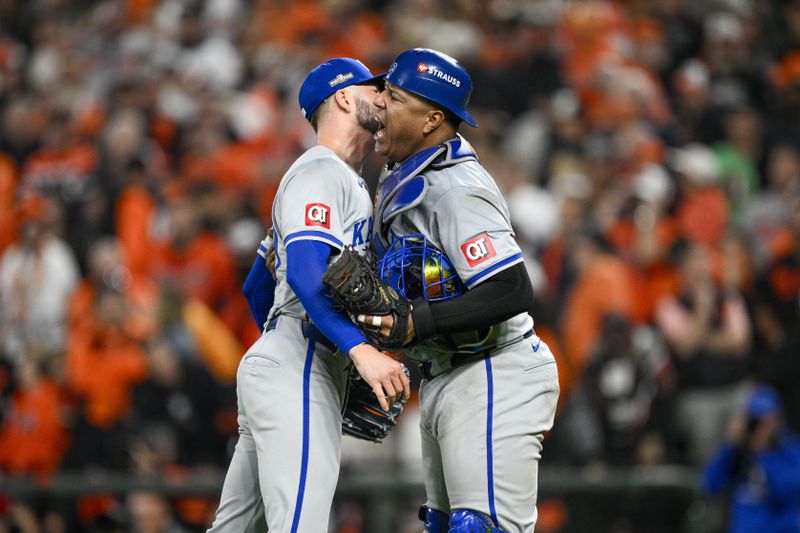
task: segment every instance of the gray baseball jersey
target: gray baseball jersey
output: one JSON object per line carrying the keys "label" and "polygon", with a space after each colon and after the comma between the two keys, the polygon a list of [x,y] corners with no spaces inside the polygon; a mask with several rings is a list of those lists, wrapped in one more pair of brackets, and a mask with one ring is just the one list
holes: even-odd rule
{"label": "gray baseball jersey", "polygon": [[[532,319],[524,312],[484,331],[431,339],[408,351],[408,355],[424,364],[430,379],[424,380],[420,392],[421,426],[428,506],[447,513],[454,509],[474,509],[492,517],[504,533],[532,532],[536,521],[537,474],[543,433],[552,426],[558,394],[556,363],[548,347],[532,331]],[[379,253],[396,237],[421,233],[450,260],[468,290],[497,273],[524,260],[513,234],[507,205],[490,175],[483,169],[467,142],[458,136],[441,147],[431,148],[413,156],[380,182],[374,244]],[[458,357],[474,357],[477,352],[488,356],[460,366]]]}
{"label": "gray baseball jersey", "polygon": [[273,207],[273,217],[277,283],[274,303],[264,335],[244,354],[237,375],[239,438],[225,481],[217,514],[210,532],[236,532],[267,531],[271,533],[327,532],[330,508],[338,478],[341,446],[342,402],[347,381],[349,358],[334,355],[330,349],[308,337],[307,318],[302,305],[286,281],[286,246],[292,242],[305,239],[323,242],[338,250],[347,245],[366,250],[373,206],[367,188],[357,173],[327,148],[318,146],[309,150],[296,161],[283,177]]}
{"label": "gray baseball jersey", "polygon": [[316,146],[305,153],[292,165],[280,183],[273,206],[274,241],[277,261],[276,268],[277,283],[274,303],[269,318],[280,315],[305,317],[305,311],[286,281],[286,246],[292,242],[305,239],[323,242],[338,250],[349,244],[359,251],[367,250],[371,228],[373,204],[365,183],[352,168],[334,154],[328,147]]}

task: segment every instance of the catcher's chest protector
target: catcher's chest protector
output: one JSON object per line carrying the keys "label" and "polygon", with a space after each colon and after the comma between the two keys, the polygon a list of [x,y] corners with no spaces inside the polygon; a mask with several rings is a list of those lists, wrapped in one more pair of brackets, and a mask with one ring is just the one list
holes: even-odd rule
{"label": "catcher's chest protector", "polygon": [[442,145],[432,147],[415,154],[381,179],[376,197],[375,230],[373,236],[373,249],[378,257],[383,256],[389,246],[397,236],[389,236],[389,224],[395,216],[420,204],[428,190],[427,180],[420,174],[428,168],[444,168],[460,162],[472,160],[477,161],[477,157],[468,142],[460,135]]}
{"label": "catcher's chest protector", "polygon": [[[443,254],[466,290],[501,270],[522,262],[522,253],[515,240],[507,205],[493,179],[481,166],[468,142],[459,135],[442,145],[424,150],[408,159],[382,178],[378,192],[373,239],[373,250],[379,258],[392,253],[391,244],[397,239],[419,234],[425,237],[428,244]],[[476,353],[516,340],[532,329],[532,321],[528,313],[522,313],[491,328],[440,336],[404,351],[406,356],[416,361],[447,360],[456,353]]]}

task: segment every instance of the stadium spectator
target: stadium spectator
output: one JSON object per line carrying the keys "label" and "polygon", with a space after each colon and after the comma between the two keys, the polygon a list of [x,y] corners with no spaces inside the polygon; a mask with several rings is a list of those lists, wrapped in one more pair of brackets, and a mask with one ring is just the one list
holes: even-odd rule
{"label": "stadium spectator", "polygon": [[761,177],[757,166],[761,156],[761,129],[758,116],[752,109],[741,107],[730,112],[725,120],[725,139],[715,144],[714,148],[717,156],[721,183],[726,190],[728,197],[731,201],[731,211],[732,223],[737,225],[741,224],[743,216],[760,189]]}
{"label": "stadium spectator", "polygon": [[154,255],[150,256],[151,273],[158,284],[180,289],[185,296],[196,298],[213,309],[218,310],[227,298],[236,293],[238,297],[240,284],[236,283],[235,259],[219,230],[214,230],[203,226],[204,221],[200,203],[189,197],[177,197],[168,204],[168,225],[166,238],[157,244]]}
{"label": "stadium spectator", "polygon": [[136,280],[143,278],[151,279],[150,272],[151,260],[155,252],[156,245],[155,238],[155,228],[159,212],[155,186],[142,165],[133,165],[128,169],[114,208],[114,233],[124,251],[127,266],[130,270],[131,276]]}
{"label": "stadium spectator", "polygon": [[617,313],[628,319],[632,319],[633,305],[633,294],[628,272],[623,262],[613,254],[608,241],[593,228],[580,228],[571,237],[569,261],[575,272],[575,282],[570,291],[566,304],[561,334],[571,369],[580,376],[587,364],[592,351],[601,337],[604,316],[613,313]]}
{"label": "stadium spectator", "polygon": [[149,346],[147,352],[148,378],[133,388],[133,411],[131,423],[133,433],[146,433],[145,429],[154,425],[169,428],[175,433],[174,456],[169,464],[178,464],[186,466],[212,465],[225,466],[224,459],[227,437],[217,426],[222,415],[226,402],[223,398],[225,392],[205,366],[191,352],[182,354],[180,348],[164,337],[154,340]]}
{"label": "stadium spectator", "polygon": [[800,352],[800,258],[800,200],[795,195],[791,212],[791,222],[776,235],[775,240],[779,245],[775,247],[775,256],[766,270],[759,279],[757,297],[755,322],[763,350],[763,377],[778,388],[784,399],[785,416],[789,425],[796,431],[800,431],[800,389],[796,385],[800,379],[800,368],[796,354]]}
{"label": "stadium spectator", "polygon": [[0,261],[0,311],[3,347],[6,356],[13,364],[21,358],[25,346],[29,344],[38,345],[47,351],[56,352],[63,351],[66,344],[65,322],[69,298],[78,281],[78,266],[72,249],[55,232],[58,216],[58,210],[55,203],[38,194],[33,194],[17,203],[19,224],[18,239],[5,250]]}
{"label": "stadium spectator", "polygon": [[749,398],[743,411],[744,416],[734,421],[730,431],[729,442],[723,445],[705,467],[703,474],[703,482],[706,490],[714,494],[728,492],[730,496],[730,509],[728,529],[729,533],[748,533],[762,531],[793,533],[800,531],[800,438],[785,427],[781,403],[777,391],[763,384]]}
{"label": "stadium spectator", "polygon": [[70,299],[68,315],[69,334],[73,337],[81,335],[84,330],[90,330],[94,327],[93,316],[94,303],[106,290],[122,294],[126,307],[126,330],[133,338],[144,341],[151,337],[155,326],[154,308],[157,296],[157,288],[151,280],[142,276],[134,277],[125,260],[123,250],[115,237],[107,237],[90,244],[87,264],[88,272],[78,285]]}
{"label": "stadium spectator", "polygon": [[696,142],[682,147],[673,149],[668,156],[668,164],[677,175],[678,187],[678,197],[676,211],[680,235],[687,239],[700,242],[711,248],[715,247],[720,241],[725,232],[729,222],[729,210],[730,200],[719,183],[719,164],[713,151],[707,146]]}
{"label": "stadium spectator", "polygon": [[66,358],[66,378],[69,391],[74,396],[78,407],[77,420],[73,429],[73,444],[65,461],[71,468],[79,468],[91,465],[114,468],[121,468],[126,464],[124,456],[122,419],[128,415],[131,407],[133,386],[147,377],[146,356],[139,343],[129,332],[126,320],[128,316],[126,299],[120,294],[108,288],[96,295],[91,310],[90,323],[87,327],[77,329],[71,339]]}
{"label": "stadium spectator", "polygon": [[666,170],[660,165],[650,163],[632,176],[631,193],[625,200],[618,215],[606,232],[616,254],[626,262],[635,294],[633,315],[637,323],[651,323],[657,301],[662,297],[675,291],[676,275],[667,258],[668,251],[678,236],[677,222],[669,211],[674,199],[674,185]]}
{"label": "stadium spectator", "polygon": [[602,333],[586,368],[583,383],[589,406],[599,433],[593,440],[600,445],[593,453],[592,461],[615,465],[646,464],[658,464],[663,461],[669,416],[667,402],[671,387],[668,357],[665,350],[653,345],[652,334],[643,329],[634,331],[626,317],[615,314],[609,314],[604,317]]}
{"label": "stadium spectator", "polygon": [[63,419],[64,405],[62,392],[59,386],[48,374],[47,367],[50,362],[46,355],[38,354],[30,349],[15,368],[16,388],[0,429],[0,471],[16,476],[27,475],[45,478],[55,472],[68,445],[69,435]]}
{"label": "stadium spectator", "polygon": [[673,250],[674,260],[680,271],[681,282],[679,295],[665,297],[658,303],[655,320],[670,350],[677,375],[677,390],[675,423],[687,441],[687,459],[690,464],[701,465],[708,459],[724,437],[726,427],[733,414],[742,404],[749,389],[747,382],[752,328],[745,302],[734,286],[721,288],[712,276],[709,252],[702,244],[689,241],[680,241]]}
{"label": "stadium spectator", "polygon": [[176,522],[173,512],[167,499],[163,496],[153,492],[137,491],[128,495],[125,502],[126,509],[131,519],[131,533],[186,533],[185,529]]}

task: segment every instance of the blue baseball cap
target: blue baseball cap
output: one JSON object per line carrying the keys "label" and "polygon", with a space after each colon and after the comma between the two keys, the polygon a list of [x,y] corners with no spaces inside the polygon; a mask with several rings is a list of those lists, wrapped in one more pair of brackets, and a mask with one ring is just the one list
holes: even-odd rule
{"label": "blue baseball cap", "polygon": [[473,86],[471,78],[466,69],[455,59],[443,53],[428,49],[416,48],[400,53],[386,74],[386,81],[392,84],[442,106],[472,127],[477,127],[477,123],[467,109]]}
{"label": "blue baseball cap", "polygon": [[309,72],[301,85],[299,93],[299,102],[302,114],[309,122],[313,113],[323,101],[338,90],[348,86],[364,84],[383,78],[383,74],[373,75],[365,65],[359,61],[351,58],[334,58],[321,64]]}
{"label": "blue baseball cap", "polygon": [[746,406],[746,413],[749,418],[753,418],[760,419],[770,415],[781,409],[781,401],[779,396],[775,389],[767,385],[763,385],[758,387],[748,400]]}

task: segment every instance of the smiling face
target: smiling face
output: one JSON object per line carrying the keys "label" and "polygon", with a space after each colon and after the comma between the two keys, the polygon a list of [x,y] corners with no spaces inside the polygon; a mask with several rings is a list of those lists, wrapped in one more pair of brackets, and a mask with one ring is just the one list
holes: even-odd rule
{"label": "smiling face", "polygon": [[[454,132],[442,127],[444,123],[444,113],[425,100],[387,81],[385,89],[373,100],[381,126],[375,134],[376,151],[390,161],[401,162],[421,150],[453,136]],[[441,130],[442,135],[430,135]]]}

